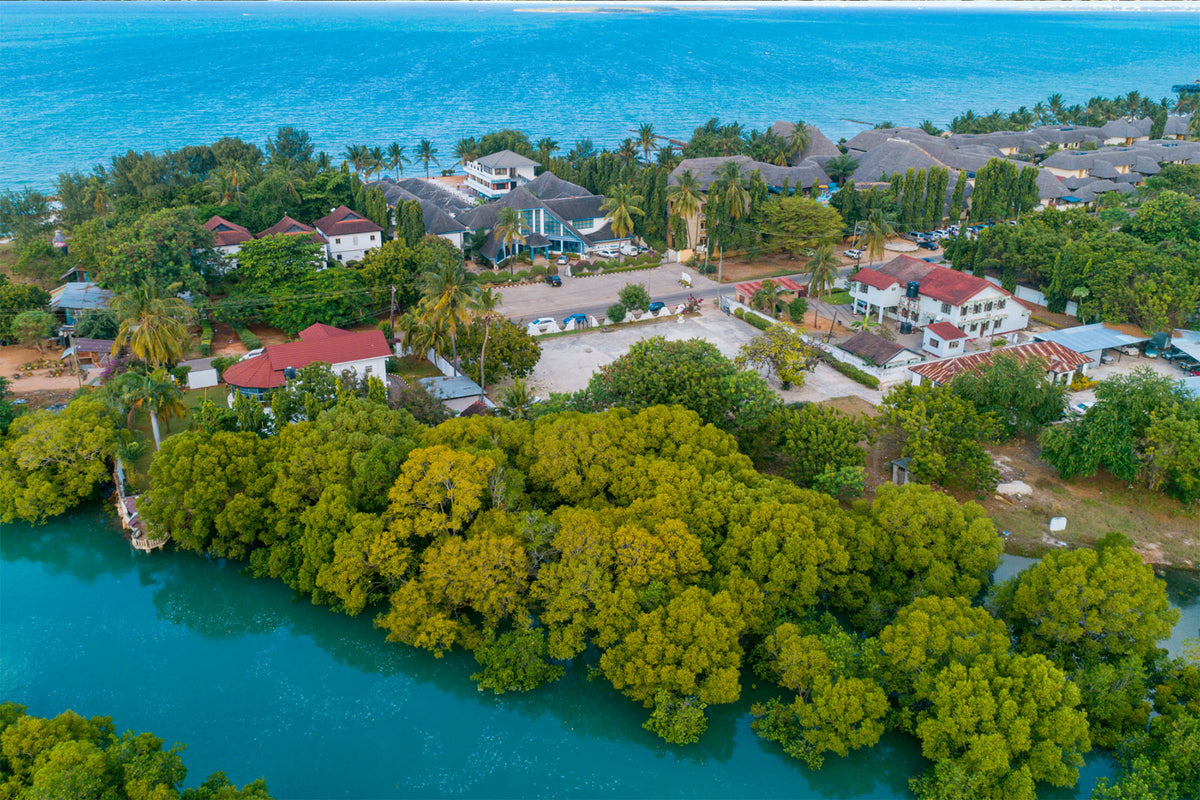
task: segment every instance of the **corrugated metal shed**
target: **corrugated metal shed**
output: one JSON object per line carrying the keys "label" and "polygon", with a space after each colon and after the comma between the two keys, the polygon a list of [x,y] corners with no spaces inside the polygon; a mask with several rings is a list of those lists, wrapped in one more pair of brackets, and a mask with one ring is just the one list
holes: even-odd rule
{"label": "corrugated metal shed", "polygon": [[1150,337],[1143,335],[1135,335],[1131,326],[1117,327],[1107,323],[1096,323],[1054,331],[1033,334],[1035,339],[1041,341],[1054,342],[1078,353],[1086,353],[1138,344],[1148,341]]}
{"label": "corrugated metal shed", "polygon": [[478,397],[482,392],[480,386],[465,375],[455,377],[434,377],[419,379],[419,383],[425,386],[433,396],[440,400],[450,400],[469,397]]}

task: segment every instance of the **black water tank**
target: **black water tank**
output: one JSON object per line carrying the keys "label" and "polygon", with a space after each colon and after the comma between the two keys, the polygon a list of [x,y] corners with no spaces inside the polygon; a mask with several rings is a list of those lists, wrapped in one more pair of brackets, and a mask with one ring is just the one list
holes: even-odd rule
{"label": "black water tank", "polygon": [[907,288],[906,297],[913,299],[917,299],[919,296],[919,287],[920,285],[918,281],[909,281],[907,284]]}

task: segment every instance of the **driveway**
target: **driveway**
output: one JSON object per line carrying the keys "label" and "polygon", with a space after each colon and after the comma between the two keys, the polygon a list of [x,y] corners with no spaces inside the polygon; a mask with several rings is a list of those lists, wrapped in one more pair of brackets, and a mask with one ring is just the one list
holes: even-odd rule
{"label": "driveway", "polygon": [[[617,293],[628,283],[645,283],[652,301],[660,301],[672,307],[686,300],[691,293],[704,299],[706,307],[715,305],[717,283],[677,264],[669,264],[652,269],[612,274],[590,274],[586,277],[562,277],[562,287],[556,288],[544,283],[498,288],[502,296],[501,312],[511,320],[519,322],[544,317],[560,319],[570,314],[583,313],[602,319],[609,306],[617,302]],[[691,277],[693,288],[689,289],[678,284],[681,273],[687,271]],[[725,287],[726,294],[732,295],[733,287]]]}
{"label": "driveway", "polygon": [[[709,307],[697,317],[681,318],[673,317],[649,324],[610,327],[540,340],[542,356],[529,381],[536,393],[544,397],[553,392],[570,393],[585,388],[593,373],[626,353],[634,343],[648,337],[661,336],[670,341],[698,338],[710,342],[726,357],[735,358],[741,346],[760,333],[748,323]],[[843,396],[858,396],[877,406],[883,394],[856,383],[821,363],[808,377],[804,388],[780,392],[777,380],[770,383],[785,401],[820,401]]]}
{"label": "driveway", "polygon": [[[1148,359],[1138,356],[1121,355],[1120,360],[1110,364],[1103,364],[1088,368],[1087,374],[1092,380],[1101,381],[1117,375],[1126,375],[1130,374],[1139,367],[1148,367],[1158,374],[1179,380],[1188,376],[1177,368],[1173,362],[1164,361],[1160,358]],[[1069,393],[1069,403],[1073,405],[1080,402],[1095,402],[1095,392],[1093,388],[1081,391]]]}

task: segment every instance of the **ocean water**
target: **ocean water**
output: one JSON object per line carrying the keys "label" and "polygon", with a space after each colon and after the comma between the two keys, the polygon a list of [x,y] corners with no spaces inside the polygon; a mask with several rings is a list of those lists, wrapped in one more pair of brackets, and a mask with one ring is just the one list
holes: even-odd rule
{"label": "ocean water", "polygon": [[338,155],[349,142],[416,145],[420,138],[432,138],[446,167],[456,139],[509,125],[557,140],[564,150],[584,135],[603,145],[618,142],[639,122],[653,122],[659,132],[683,138],[707,118],[737,119],[750,128],[802,117],[838,139],[863,128],[850,120],[915,124],[927,118],[942,125],[967,107],[982,111],[1028,105],[1059,91],[1069,104],[1135,90],[1154,98],[1170,95],[1170,86],[1200,76],[1200,3],[1024,4],[814,3],[753,5],[604,3],[230,2],[0,2],[0,188],[50,187],[60,171],[91,166],[129,148],[158,150],[238,135],[261,143],[280,124],[303,126],[321,148]]}

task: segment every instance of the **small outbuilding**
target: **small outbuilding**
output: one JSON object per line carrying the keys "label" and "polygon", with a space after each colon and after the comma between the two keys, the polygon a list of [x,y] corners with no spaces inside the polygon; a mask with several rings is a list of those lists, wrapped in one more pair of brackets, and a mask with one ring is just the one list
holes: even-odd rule
{"label": "small outbuilding", "polygon": [[923,349],[938,356],[946,357],[960,355],[965,352],[965,343],[970,338],[968,334],[950,322],[941,321],[927,325],[924,330]]}
{"label": "small outbuilding", "polygon": [[179,366],[191,368],[187,374],[187,388],[191,390],[212,387],[218,385],[219,379],[218,372],[212,364],[213,358],[201,358],[180,362]]}
{"label": "small outbuilding", "polygon": [[1142,345],[1151,338],[1135,326],[1126,324],[1103,323],[1098,323],[1033,334],[1035,341],[1053,342],[1088,358],[1091,366],[1099,364],[1106,349],[1119,358],[1124,348]]}
{"label": "small outbuilding", "polygon": [[445,407],[457,414],[461,414],[483,398],[483,391],[479,384],[464,375],[451,377],[446,376],[423,378],[418,380],[429,392],[433,396],[442,402]]}
{"label": "small outbuilding", "polygon": [[837,346],[842,350],[855,356],[870,364],[880,367],[889,367],[902,366],[923,361],[924,356],[896,343],[870,332],[864,331],[859,333]]}

